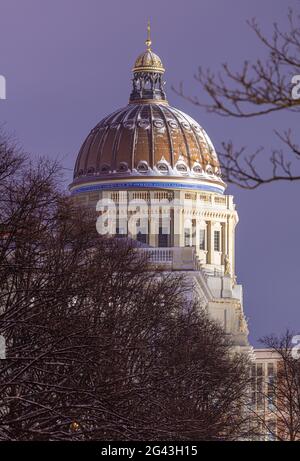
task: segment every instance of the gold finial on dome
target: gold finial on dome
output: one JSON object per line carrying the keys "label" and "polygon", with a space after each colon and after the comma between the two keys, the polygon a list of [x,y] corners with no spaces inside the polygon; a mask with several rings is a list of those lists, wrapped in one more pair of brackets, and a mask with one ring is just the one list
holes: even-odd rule
{"label": "gold finial on dome", "polygon": [[147,29],[147,40],[145,42],[146,45],[148,50],[150,51],[151,49],[151,45],[152,43],[151,38],[150,21],[151,20],[148,20]]}
{"label": "gold finial on dome", "polygon": [[160,58],[152,51],[151,47],[152,43],[151,38],[150,22],[148,19],[147,30],[147,39],[145,42],[147,49],[136,59],[134,67],[132,72],[147,72],[163,74],[165,70],[162,63]]}

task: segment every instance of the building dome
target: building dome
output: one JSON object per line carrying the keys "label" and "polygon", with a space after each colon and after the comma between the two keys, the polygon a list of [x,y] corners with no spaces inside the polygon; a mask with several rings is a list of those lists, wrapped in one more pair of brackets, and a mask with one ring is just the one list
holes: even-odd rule
{"label": "building dome", "polygon": [[[92,129],[80,149],[74,169],[74,180],[70,187],[72,193],[98,189],[120,187],[120,179],[129,188],[132,180],[135,187],[151,188],[151,182],[153,187],[205,189],[220,193],[224,193],[225,185],[221,178],[220,165],[212,142],[202,127],[188,115],[168,104],[164,90],[164,81],[162,80],[164,69],[161,59],[151,50],[150,34],[148,28],[147,50],[137,58],[133,70],[133,86],[128,105],[107,116]],[[92,189],[88,189],[88,184],[92,185]],[[158,180],[153,183],[154,177]]]}
{"label": "building dome", "polygon": [[145,175],[188,176],[197,177],[202,174],[208,174],[219,178],[220,168],[215,150],[207,134],[196,121],[179,110],[166,104],[152,103],[130,104],[103,119],[90,133],[84,142],[78,156],[74,173],[74,180],[95,175],[100,177],[109,174],[113,175],[117,173]]}
{"label": "building dome", "polygon": [[148,49],[140,55],[139,56],[136,60],[134,65],[133,72],[142,72],[140,71],[149,72],[153,72],[164,73],[165,69],[164,68],[161,60],[158,55],[157,55],[150,49]]}

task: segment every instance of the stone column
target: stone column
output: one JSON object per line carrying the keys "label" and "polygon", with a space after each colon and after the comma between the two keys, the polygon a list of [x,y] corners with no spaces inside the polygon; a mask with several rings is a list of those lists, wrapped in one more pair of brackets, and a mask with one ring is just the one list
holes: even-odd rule
{"label": "stone column", "polygon": [[226,223],[221,223],[221,240],[222,258],[222,263],[224,266],[225,260],[225,256],[228,255],[228,250],[226,234],[226,230],[227,228]]}
{"label": "stone column", "polygon": [[193,218],[192,221],[192,229],[191,227],[192,233],[192,245],[193,247],[197,247],[198,236],[197,235],[198,229],[197,222],[195,218]]}
{"label": "stone column", "polygon": [[158,210],[156,210],[156,207],[152,206],[151,208],[151,212],[149,218],[149,245],[154,247],[158,246],[158,241],[159,223],[159,219]]}
{"label": "stone column", "polygon": [[214,225],[213,221],[208,221],[207,224],[207,252],[208,250],[207,257],[207,263],[209,264],[213,264],[214,262],[214,237],[213,235]]}
{"label": "stone column", "polygon": [[179,205],[175,205],[174,214],[174,246],[181,247],[185,246],[184,245],[184,211],[182,206],[178,204]]}

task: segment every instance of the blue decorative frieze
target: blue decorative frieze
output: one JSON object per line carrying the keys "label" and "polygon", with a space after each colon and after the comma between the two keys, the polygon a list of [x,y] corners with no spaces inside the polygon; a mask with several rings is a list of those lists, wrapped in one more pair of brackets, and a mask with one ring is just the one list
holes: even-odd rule
{"label": "blue decorative frieze", "polygon": [[113,182],[111,183],[105,183],[93,184],[82,186],[75,187],[71,192],[72,195],[83,193],[107,190],[142,189],[172,189],[195,190],[206,191],[223,194],[225,189],[205,184],[195,184],[172,182]]}

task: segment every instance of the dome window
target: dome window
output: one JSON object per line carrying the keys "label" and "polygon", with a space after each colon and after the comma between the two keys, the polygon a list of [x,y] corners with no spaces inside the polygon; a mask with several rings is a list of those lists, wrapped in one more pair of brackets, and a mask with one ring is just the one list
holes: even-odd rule
{"label": "dome window", "polygon": [[186,165],[182,162],[181,162],[177,164],[176,165],[176,170],[182,173],[186,173],[188,170]]}
{"label": "dome window", "polygon": [[170,127],[174,129],[177,129],[178,127],[178,123],[175,121],[171,120],[168,122]]}
{"label": "dome window", "polygon": [[187,122],[183,121],[184,122],[181,122],[182,127],[186,130],[189,131],[191,130],[191,128],[189,124]]}
{"label": "dome window", "polygon": [[109,173],[110,171],[110,166],[106,164],[102,166],[100,170],[102,174],[103,173]]}
{"label": "dome window", "polygon": [[210,175],[214,174],[213,173],[213,170],[211,166],[208,166],[206,169],[206,173]]}
{"label": "dome window", "polygon": [[147,162],[143,161],[145,162],[142,161],[141,163],[140,161],[137,167],[138,172],[147,172],[149,169]]}
{"label": "dome window", "polygon": [[157,128],[163,128],[164,126],[164,122],[162,120],[156,119],[155,121],[154,119],[153,125]]}
{"label": "dome window", "polygon": [[133,129],[135,126],[134,122],[131,120],[127,120],[123,122],[123,126],[128,129]]}
{"label": "dome window", "polygon": [[160,172],[164,173],[169,171],[169,168],[167,164],[162,162],[163,163],[159,163],[157,166],[157,168]]}
{"label": "dome window", "polygon": [[195,165],[193,168],[193,172],[197,174],[201,174],[202,173],[202,169],[200,165]]}
{"label": "dome window", "polygon": [[148,120],[141,120],[138,122],[138,126],[143,129],[148,129],[150,126],[150,124]]}
{"label": "dome window", "polygon": [[84,172],[82,168],[80,171],[79,169],[78,176],[83,176]]}
{"label": "dome window", "polygon": [[90,167],[87,172],[88,175],[92,175],[96,172],[95,171],[94,167]]}
{"label": "dome window", "polygon": [[128,170],[128,164],[125,162],[121,162],[119,166],[119,167],[118,171],[121,172],[127,172]]}

